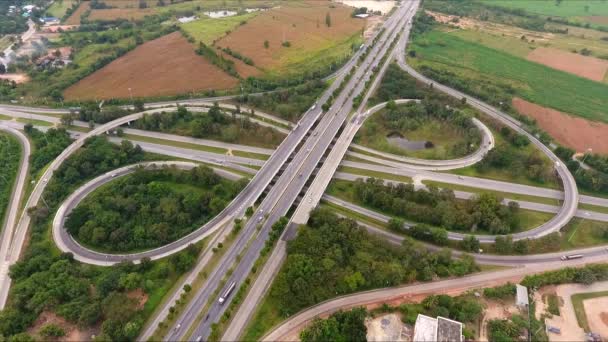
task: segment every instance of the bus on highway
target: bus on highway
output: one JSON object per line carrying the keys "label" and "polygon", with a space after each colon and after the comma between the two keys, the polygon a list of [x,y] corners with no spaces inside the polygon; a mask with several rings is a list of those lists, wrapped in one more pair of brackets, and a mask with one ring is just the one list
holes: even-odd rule
{"label": "bus on highway", "polygon": [[218,299],[219,304],[223,304],[227,298],[231,293],[234,289],[236,284],[235,282],[232,282],[219,299],[219,301]]}
{"label": "bus on highway", "polygon": [[561,257],[561,260],[565,261],[568,260],[583,258],[583,255],[581,254],[575,254],[573,255],[565,255]]}

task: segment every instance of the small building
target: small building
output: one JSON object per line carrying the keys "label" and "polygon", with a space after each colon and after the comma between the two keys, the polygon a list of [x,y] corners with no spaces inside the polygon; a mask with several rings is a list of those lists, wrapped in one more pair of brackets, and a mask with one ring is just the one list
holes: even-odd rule
{"label": "small building", "polygon": [[363,14],[357,14],[354,16],[361,19],[365,19],[371,16],[369,15],[371,14],[365,13],[361,13]]}
{"label": "small building", "polygon": [[34,5],[26,5],[22,7],[22,10],[26,12],[30,12],[35,9],[38,8]]}
{"label": "small building", "polygon": [[517,307],[521,310],[527,310],[529,306],[529,302],[528,291],[526,287],[519,284],[516,284],[516,303]]}
{"label": "small building", "polygon": [[54,24],[58,24],[60,21],[59,19],[55,17],[50,16],[48,17],[44,17],[40,18],[41,23],[48,25]]}
{"label": "small building", "polygon": [[425,315],[419,314],[417,317],[414,329],[414,333],[413,342],[461,342],[465,340],[462,334],[463,324],[459,322],[439,316],[436,319]]}

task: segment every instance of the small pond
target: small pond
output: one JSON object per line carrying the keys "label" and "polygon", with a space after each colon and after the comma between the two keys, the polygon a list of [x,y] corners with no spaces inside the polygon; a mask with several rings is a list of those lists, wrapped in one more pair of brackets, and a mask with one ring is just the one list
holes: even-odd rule
{"label": "small pond", "polygon": [[407,150],[413,151],[417,151],[432,147],[434,145],[430,142],[426,141],[411,141],[409,140],[401,134],[397,132],[392,132],[387,136],[387,140],[390,145]]}

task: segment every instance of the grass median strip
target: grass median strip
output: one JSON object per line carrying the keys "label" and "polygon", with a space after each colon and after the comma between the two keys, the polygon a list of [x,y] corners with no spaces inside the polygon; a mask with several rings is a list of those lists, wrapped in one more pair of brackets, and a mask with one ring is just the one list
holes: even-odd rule
{"label": "grass median strip", "polygon": [[[220,154],[228,154],[228,149],[199,144],[177,141],[163,139],[132,134],[124,134],[122,137],[134,141],[138,141],[157,144],[176,147],[196,150]],[[262,160],[268,159],[268,156],[260,154],[250,152],[246,152],[237,150],[232,150],[232,154],[236,156]]]}
{"label": "grass median strip", "polygon": [[376,171],[362,169],[351,167],[344,166],[340,166],[337,170],[339,172],[347,173],[364,176],[377,178],[378,179],[383,179],[411,183],[413,178],[406,176],[393,174]]}
{"label": "grass median strip", "polygon": [[509,199],[514,200],[518,200],[559,206],[561,203],[558,199],[536,196],[503,192],[472,187],[455,184],[433,181],[426,180],[421,183],[428,185],[434,185],[440,188],[444,188],[459,191],[469,192],[477,194],[482,193],[491,193],[495,194],[500,197]]}

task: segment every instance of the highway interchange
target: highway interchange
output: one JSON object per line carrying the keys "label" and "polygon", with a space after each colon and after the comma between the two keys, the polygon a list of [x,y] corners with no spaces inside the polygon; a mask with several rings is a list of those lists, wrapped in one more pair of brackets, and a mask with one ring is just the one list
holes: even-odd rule
{"label": "highway interchange", "polygon": [[[361,63],[357,65],[362,49],[335,75],[336,79],[312,107],[290,131],[282,128],[288,134],[276,151],[173,136],[166,134],[128,129],[126,133],[217,147],[240,150],[270,156],[266,161],[151,143],[138,142],[145,150],[202,162],[217,166],[216,171],[226,176],[239,177],[223,168],[255,174],[248,185],[218,216],[188,236],[160,248],[135,254],[115,255],[96,252],[78,245],[62,227],[66,215],[91,191],[117,177],[133,172],[132,166],[113,171],[89,182],[75,192],[62,204],[53,221],[53,238],[61,250],[72,252],[78,261],[105,266],[126,260],[137,262],[144,257],[155,259],[167,256],[230,226],[234,219],[243,217],[247,207],[259,203],[253,216],[248,220],[237,239],[179,317],[165,340],[204,339],[209,336],[211,324],[218,321],[229,304],[219,305],[212,295],[225,284],[236,282],[238,287],[246,278],[265,243],[271,226],[297,203],[292,223],[305,223],[309,212],[320,201],[331,178],[351,179],[358,176],[336,171],[339,165],[409,176],[419,187],[422,180],[432,180],[486,189],[563,199],[561,207],[546,206],[545,211],[557,213],[552,219],[539,227],[517,234],[515,238],[537,238],[561,229],[575,216],[604,221],[608,220],[608,215],[577,210],[578,202],[608,207],[608,200],[579,195],[572,175],[550,149],[524,130],[519,122],[485,103],[428,79],[411,68],[405,62],[404,53],[409,35],[410,21],[418,6],[418,2],[406,2],[386,21],[380,38]],[[466,98],[468,104],[524,135],[554,162],[554,166],[563,183],[564,191],[560,191],[436,172],[471,165],[479,161],[494,145],[492,134],[481,121],[474,121],[482,133],[482,143],[477,151],[464,158],[448,161],[427,161],[388,155],[373,151],[376,156],[347,151],[356,132],[367,118],[386,104],[380,104],[364,112],[367,97],[372,93],[387,66],[395,56],[402,69],[422,82],[433,85],[435,89],[457,98]],[[24,211],[17,220],[28,168],[29,143],[15,122],[0,122],[0,129],[18,137],[24,147],[24,153],[0,242],[0,308],[6,301],[10,280],[7,275],[8,265],[18,260],[29,224],[29,217]],[[174,101],[146,104],[148,110],[123,117],[80,134],[74,142],[55,159],[40,178],[27,201],[25,208],[33,207],[39,200],[54,171],[91,136],[103,134],[140,118],[143,114],[175,110]],[[286,244],[282,239],[266,264],[271,276],[258,278],[250,292],[258,295],[257,300],[246,299],[234,320],[238,326],[231,325],[226,336],[237,337],[250,318],[253,307],[268,287],[280,263],[277,257]],[[509,256],[476,255],[477,261],[495,264],[519,265],[531,272],[538,269],[528,265],[536,264],[551,267],[563,252],[543,255]],[[48,113],[63,114],[67,110],[1,105],[0,111],[22,118],[34,118],[49,121]],[[345,78],[351,68],[356,71],[325,114],[321,108]],[[231,98],[230,97],[179,101],[193,110],[206,110],[198,107]],[[587,259],[606,260],[606,249],[597,247],[583,250]],[[354,294],[351,300],[334,302],[323,310],[334,310],[362,300]],[[293,318],[300,324],[322,311],[305,311],[303,316],[295,316],[286,324],[293,327]],[[404,287],[400,290],[382,290],[374,292],[377,298],[389,298],[389,293],[414,291]],[[364,100],[351,118],[354,97],[363,92]],[[265,113],[256,113],[261,117],[289,126],[286,122]],[[366,163],[341,160],[346,154],[370,161]],[[201,320],[199,310],[208,304],[207,316]],[[269,336],[285,336],[282,326]],[[346,203],[342,205],[361,212],[365,210]],[[492,241],[493,237],[479,236],[483,243]],[[367,213],[382,221],[387,218],[375,213]],[[452,239],[462,239],[462,234],[451,233]],[[374,76],[372,85],[368,90],[365,83]],[[152,329],[147,329],[141,337],[149,337]],[[471,196],[464,192],[455,192],[460,197]],[[183,167],[193,167],[190,163],[177,164]],[[262,167],[257,171],[244,165]],[[355,148],[370,152],[360,145]],[[370,71],[379,69],[377,76]],[[326,196],[324,200],[337,201]],[[390,44],[398,38],[396,46]]]}

